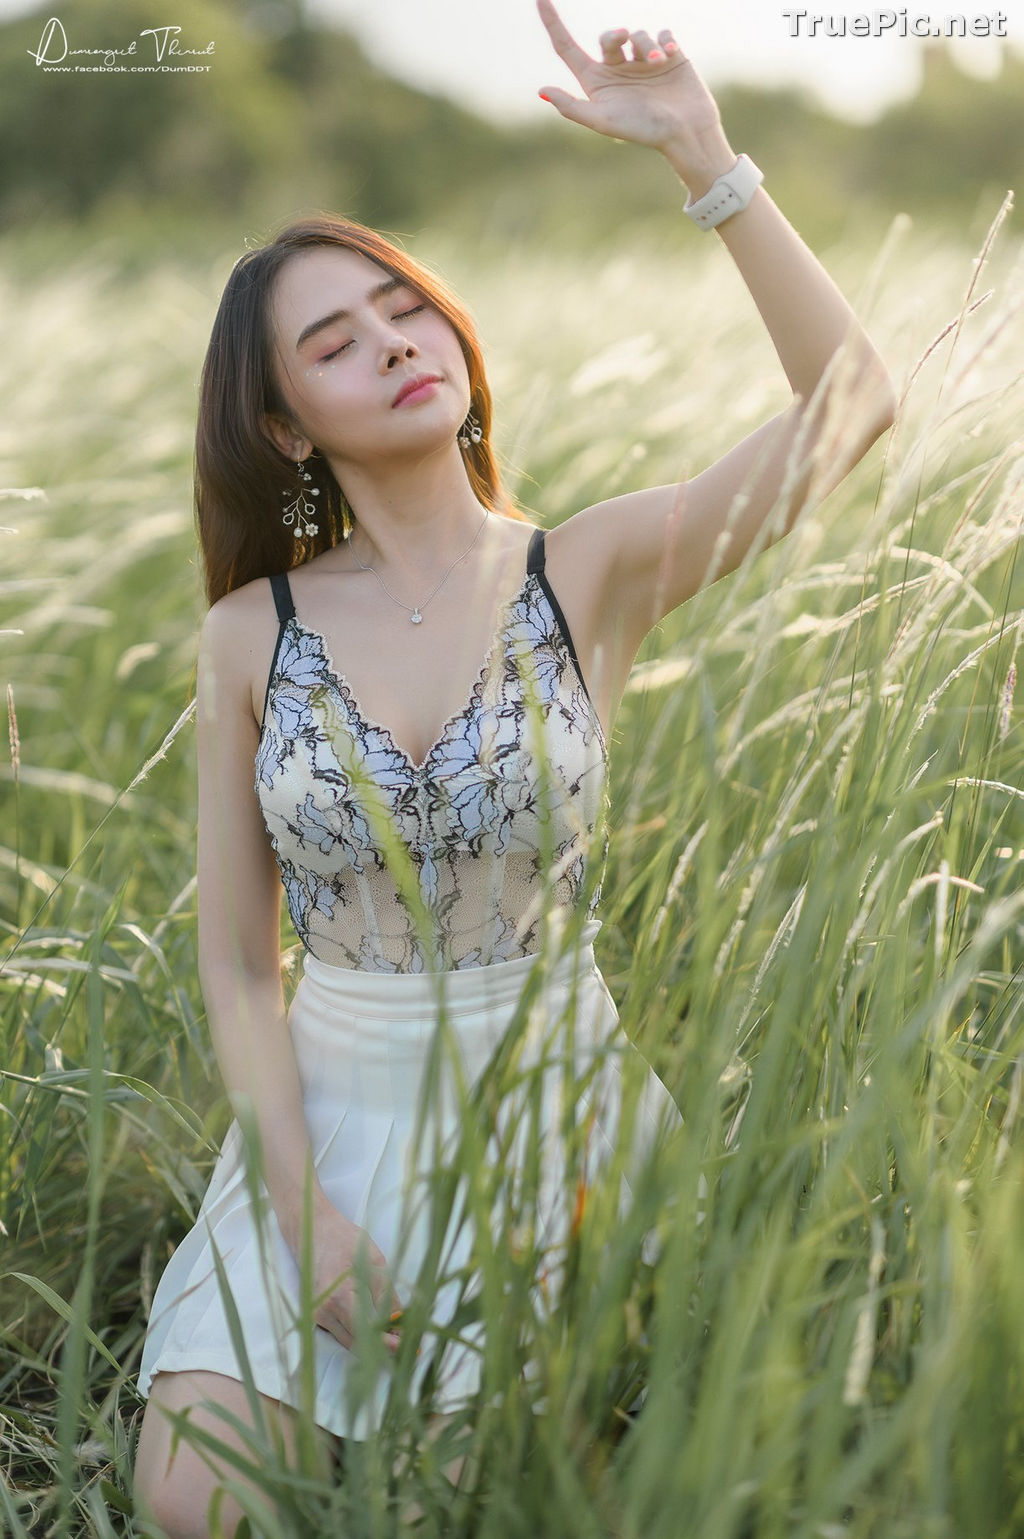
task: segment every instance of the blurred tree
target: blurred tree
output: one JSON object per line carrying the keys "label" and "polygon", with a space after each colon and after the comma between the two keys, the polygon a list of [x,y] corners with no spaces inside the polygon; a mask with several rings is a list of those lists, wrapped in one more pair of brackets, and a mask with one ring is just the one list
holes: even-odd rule
{"label": "blurred tree", "polygon": [[[410,88],[374,66],[349,34],[310,20],[301,0],[174,0],[181,46],[202,49],[212,40],[214,51],[205,74],[63,73],[40,69],[32,58],[51,8],[0,24],[0,217],[8,227],[91,221],[119,230],[133,223],[160,241],[249,222],[260,233],[311,208],[331,208],[393,231],[450,221],[498,237],[597,241],[616,236],[623,223],[678,221],[678,188],[661,158],[583,132],[560,120],[507,130],[479,118],[455,102]],[[898,209],[938,218],[988,218],[1008,187],[1020,187],[1024,165],[1024,59],[1008,55],[1000,78],[983,83],[959,73],[947,50],[930,51],[921,92],[865,127],[838,121],[802,93],[729,86],[717,92],[731,140],[756,155],[772,194],[809,240],[838,239],[871,216],[884,225]],[[78,0],[66,17],[69,47],[123,47],[137,39],[136,63],[155,59],[152,41],[138,33],[158,23],[150,0]]]}
{"label": "blurred tree", "polygon": [[[165,201],[194,210],[231,206],[258,186],[267,168],[300,155],[301,145],[287,92],[280,88],[267,67],[270,42],[239,26],[231,11],[212,0],[174,0],[181,47],[204,48],[212,40],[216,50],[210,60],[182,56],[178,62],[211,63],[210,74],[64,73],[42,69],[28,54],[38,48],[49,8],[7,22],[0,31],[0,183],[5,221],[79,217],[111,196],[134,199],[141,208]],[[112,0],[79,0],[65,22],[68,48],[126,47],[136,39],[137,54],[121,63],[156,63],[154,39],[137,37],[142,28],[157,25],[152,7]],[[68,55],[65,64],[102,62]]]}
{"label": "blurred tree", "polygon": [[986,82],[967,75],[957,68],[950,51],[939,43],[926,46],[924,78],[919,93],[909,101],[892,106],[880,119],[861,130],[853,147],[854,186],[861,197],[879,197],[912,213],[988,223],[1009,189],[1024,193],[1024,56],[1004,48],[1001,74]]}
{"label": "blurred tree", "polygon": [[[282,211],[326,204],[375,223],[390,224],[426,219],[454,188],[476,179],[486,184],[499,173],[507,135],[449,101],[409,88],[372,66],[351,35],[308,23],[300,0],[272,0],[253,7],[216,0],[175,0],[181,47],[215,47],[208,74],[70,73],[43,70],[28,54],[37,48],[49,10],[37,11],[0,26],[0,211],[7,223],[81,216],[106,204],[120,212],[128,198],[142,211],[172,208],[214,218],[235,212],[275,221]],[[80,0],[67,24],[68,47],[124,47],[153,21],[152,7],[112,0]],[[140,39],[135,62],[150,62],[151,39]]]}
{"label": "blurred tree", "polygon": [[310,200],[327,202],[371,223],[386,226],[426,220],[461,186],[499,176],[510,135],[447,99],[411,88],[373,66],[351,34],[310,25],[304,20],[298,0],[288,0],[294,21],[280,38],[270,67],[276,79],[287,82],[302,105],[304,139],[317,170],[317,185],[305,193]]}

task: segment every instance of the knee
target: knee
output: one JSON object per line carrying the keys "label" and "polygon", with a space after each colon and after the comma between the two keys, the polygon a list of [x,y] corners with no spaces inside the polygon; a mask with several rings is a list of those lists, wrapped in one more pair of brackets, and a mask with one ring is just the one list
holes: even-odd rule
{"label": "knee", "polygon": [[[230,1462],[226,1476],[220,1455],[201,1452],[182,1435],[174,1449],[172,1420],[164,1413],[185,1411],[198,1430],[208,1431],[250,1463],[254,1452],[238,1432],[225,1426],[219,1407],[248,1422],[249,1407],[242,1384],[199,1371],[156,1376],[142,1421],[134,1465],[133,1482],[136,1512],[152,1539],[233,1539],[244,1510],[236,1497],[223,1490],[224,1479],[230,1477],[247,1487],[250,1481]],[[266,1413],[279,1417],[289,1464],[296,1458],[297,1434],[293,1412],[264,1396]],[[216,1524],[211,1523],[210,1511],[215,1500]]]}
{"label": "knee", "polygon": [[215,1539],[233,1539],[242,1513],[236,1501],[226,1494],[221,1497],[215,1528],[210,1522],[210,1505],[216,1486],[210,1471],[204,1469],[203,1476],[191,1479],[176,1468],[167,1478],[155,1481],[144,1473],[135,1475],[134,1490],[136,1520],[141,1522],[139,1532],[149,1539]]}
{"label": "knee", "polygon": [[137,1450],[133,1476],[133,1499],[139,1531],[147,1539],[232,1539],[243,1512],[236,1500],[225,1492],[220,1496],[216,1528],[210,1522],[210,1504],[219,1483],[219,1477],[186,1442],[180,1443],[171,1461],[169,1457],[169,1440],[163,1436],[146,1436],[145,1425]]}

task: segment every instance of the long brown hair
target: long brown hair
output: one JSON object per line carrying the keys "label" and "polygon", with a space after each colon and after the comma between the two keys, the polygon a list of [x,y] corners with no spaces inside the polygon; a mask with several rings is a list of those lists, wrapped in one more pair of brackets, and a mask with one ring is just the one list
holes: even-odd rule
{"label": "long brown hair", "polygon": [[378,233],[354,221],[322,214],[285,226],[267,245],[247,251],[233,266],[216,315],[201,375],[195,451],[195,500],[208,603],[258,577],[290,569],[339,544],[357,520],[326,460],[316,452],[313,467],[320,494],[316,507],[317,534],[298,538],[282,523],[283,491],[296,492],[297,468],[268,438],[261,422],[266,413],[290,416],[273,367],[272,289],[278,272],[293,253],[314,246],[337,246],[362,254],[417,290],[447,319],[457,333],[466,361],[471,392],[470,408],[482,428],[482,439],[464,452],[471,488],[484,507],[524,520],[504,491],[490,441],[492,406],[480,345],[470,316],[442,280]]}

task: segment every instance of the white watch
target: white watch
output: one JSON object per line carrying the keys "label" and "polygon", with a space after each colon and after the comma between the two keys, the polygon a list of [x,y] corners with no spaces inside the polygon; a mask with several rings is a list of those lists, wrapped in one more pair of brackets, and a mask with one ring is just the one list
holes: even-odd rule
{"label": "white watch", "polygon": [[763,173],[746,154],[740,154],[733,168],[717,178],[707,192],[696,201],[688,200],[683,210],[702,230],[710,230],[734,214],[747,207],[756,189],[763,181]]}

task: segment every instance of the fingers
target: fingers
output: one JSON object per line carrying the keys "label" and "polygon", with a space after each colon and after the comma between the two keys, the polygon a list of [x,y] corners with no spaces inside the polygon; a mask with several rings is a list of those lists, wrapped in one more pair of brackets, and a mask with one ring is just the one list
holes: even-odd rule
{"label": "fingers", "polygon": [[378,1309],[389,1308],[390,1312],[384,1334],[385,1344],[395,1352],[401,1344],[401,1331],[405,1311],[402,1299],[392,1286],[389,1300],[386,1288],[375,1302]]}
{"label": "fingers", "polygon": [[389,1318],[389,1329],[385,1335],[385,1340],[388,1346],[396,1351],[400,1344],[404,1310],[400,1305],[391,1311]]}
{"label": "fingers", "polygon": [[[660,63],[679,55],[681,51],[670,29],[660,29],[656,43],[646,30],[631,32],[626,28],[607,29],[600,36],[601,62],[609,67],[638,61]],[[538,11],[557,52],[578,77],[583,67],[594,62],[574,40],[556,11],[552,0],[537,0]],[[626,57],[625,46],[628,41],[632,49],[632,61]]]}
{"label": "fingers", "polygon": [[[315,1323],[331,1333],[347,1351],[356,1351],[356,1339],[353,1323],[357,1317],[358,1309],[355,1287],[350,1285],[347,1289],[339,1289],[314,1316]],[[393,1294],[390,1302],[392,1306],[386,1324],[381,1323],[379,1327],[388,1346],[394,1350],[400,1347],[404,1308],[398,1294]],[[385,1293],[376,1298],[371,1297],[370,1302],[377,1319],[381,1320],[385,1306]]]}
{"label": "fingers", "polygon": [[362,1229],[342,1271],[329,1284],[321,1307],[314,1316],[315,1322],[332,1333],[344,1348],[355,1350],[355,1322],[360,1312],[359,1296],[367,1302],[389,1345],[398,1346],[398,1330],[403,1309],[402,1300],[388,1277],[388,1264],[383,1253],[367,1231]]}
{"label": "fingers", "polygon": [[556,52],[575,74],[593,62],[590,57],[575,41],[562,21],[551,0],[537,0],[538,13],[548,33]]}
{"label": "fingers", "polygon": [[670,60],[675,60],[681,55],[681,51],[669,28],[659,30],[656,44],[646,31],[639,31],[629,34],[634,60],[658,64]]}
{"label": "fingers", "polygon": [[331,1300],[314,1313],[314,1323],[332,1335],[348,1351],[354,1351],[354,1336],[349,1324],[350,1310],[347,1306],[344,1310],[339,1309],[335,1300]]}
{"label": "fingers", "polygon": [[627,62],[623,47],[624,43],[629,39],[628,29],[618,28],[602,33],[599,42],[602,52],[602,59],[605,64],[621,64]]}
{"label": "fingers", "polygon": [[631,34],[626,28],[617,28],[601,33],[599,41],[602,52],[602,62],[607,65],[625,64],[629,62],[624,50],[625,42],[631,42],[634,60],[657,62],[680,53],[679,46],[676,42],[670,29],[663,29],[658,33],[657,44],[653,42],[648,33],[640,31]]}
{"label": "fingers", "polygon": [[588,104],[558,87],[546,86],[538,93],[540,97],[554,105],[563,116],[570,120],[582,123],[586,120],[584,114]]}
{"label": "fingers", "polygon": [[634,60],[641,60],[655,62],[661,62],[664,58],[664,54],[646,31],[641,30],[630,34]]}

